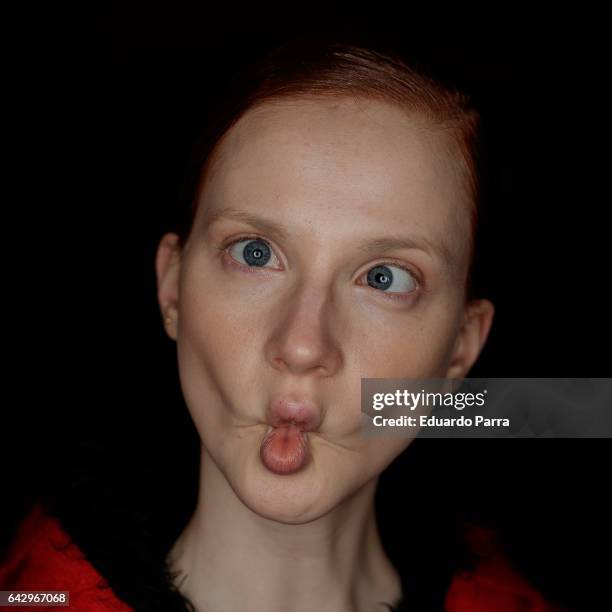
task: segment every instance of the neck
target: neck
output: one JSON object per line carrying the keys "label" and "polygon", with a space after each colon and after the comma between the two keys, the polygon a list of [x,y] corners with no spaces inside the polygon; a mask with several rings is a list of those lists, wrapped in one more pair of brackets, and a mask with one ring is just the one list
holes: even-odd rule
{"label": "neck", "polygon": [[378,479],[372,480],[324,516],[305,524],[285,524],[260,516],[248,508],[236,495],[224,476],[203,447],[201,463],[199,497],[196,510],[170,552],[168,559],[170,570],[180,573],[175,580],[183,594],[191,600],[197,610],[216,612],[234,612],[248,610],[308,612],[314,610],[334,612],[381,612],[387,609],[382,602],[396,605],[402,595],[399,577],[383,550],[376,523],[374,496]]}

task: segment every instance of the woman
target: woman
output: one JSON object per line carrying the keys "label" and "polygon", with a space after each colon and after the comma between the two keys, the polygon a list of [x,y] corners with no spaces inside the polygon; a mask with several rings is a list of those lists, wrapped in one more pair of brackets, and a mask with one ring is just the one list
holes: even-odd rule
{"label": "woman", "polygon": [[379,474],[407,447],[407,439],[363,439],[360,434],[360,378],[463,378],[477,358],[492,322],[493,306],[486,300],[466,301],[476,181],[468,147],[474,128],[474,115],[460,112],[462,99],[444,94],[422,78],[405,76],[391,63],[381,69],[377,56],[332,48],[312,51],[316,65],[287,64],[256,90],[237,121],[224,134],[202,173],[189,234],[163,236],[156,261],[159,301],[168,334],[176,341],[183,394],[203,443],[198,508],[170,553],[171,568],[184,578],[180,588],[200,609],[238,609],[248,600],[252,610],[375,610],[381,601],[396,604],[402,597],[400,578],[383,551],[374,514],[374,495]]}
{"label": "woman", "polygon": [[[465,378],[478,357],[492,325],[494,304],[472,295],[471,272],[481,183],[477,113],[465,97],[391,55],[344,43],[294,40],[269,55],[234,92],[226,112],[207,134],[196,162],[193,204],[178,230],[162,236],[155,263],[159,304],[168,336],[176,341],[181,390],[201,441],[199,489],[196,509],[164,558],[174,590],[197,610],[356,611],[425,609],[410,592],[408,580],[389,559],[377,525],[375,495],[381,474],[411,443],[407,438],[361,437],[360,378]],[[519,599],[504,587],[471,592],[474,584],[456,579],[448,593],[436,593],[429,609],[480,610]],[[118,593],[108,595],[101,609],[130,609]],[[45,533],[63,537],[57,525],[47,522]],[[510,573],[506,584],[529,591]],[[168,605],[186,605],[168,594]],[[9,586],[25,588],[18,579]]]}

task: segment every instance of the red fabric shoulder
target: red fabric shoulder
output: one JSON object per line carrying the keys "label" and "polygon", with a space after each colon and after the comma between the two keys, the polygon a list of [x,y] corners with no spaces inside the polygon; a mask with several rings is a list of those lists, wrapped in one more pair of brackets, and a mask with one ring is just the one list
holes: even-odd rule
{"label": "red fabric shoulder", "polygon": [[[111,610],[119,612],[132,612],[132,608],[117,598],[110,588],[106,580],[99,574],[64,530],[55,518],[45,513],[41,506],[37,504],[22,522],[4,560],[0,565],[0,590],[40,590],[69,591],[70,606],[74,609],[101,612]],[[473,526],[466,535],[470,544],[481,560],[473,572],[462,572],[455,575],[447,594],[445,607],[448,612],[564,612],[561,608],[551,605],[519,575],[495,548],[493,531]],[[23,610],[58,610],[54,606],[19,607]]]}
{"label": "red fabric shoulder", "polygon": [[[64,530],[55,518],[45,513],[41,505],[36,505],[21,523],[12,543],[0,565],[0,589],[16,591],[23,590],[48,590],[69,592],[69,608],[94,612],[111,610],[122,612],[130,612],[132,608],[117,598],[110,588],[106,580],[99,574]],[[20,606],[19,610],[59,610],[57,606],[39,606],[26,607]]]}
{"label": "red fabric shoulder", "polygon": [[515,571],[507,560],[496,548],[494,530],[472,525],[466,533],[467,542],[479,558],[479,562],[473,572],[459,572],[454,577],[446,598],[446,612],[527,612],[565,612],[563,608],[551,604],[520,575]]}

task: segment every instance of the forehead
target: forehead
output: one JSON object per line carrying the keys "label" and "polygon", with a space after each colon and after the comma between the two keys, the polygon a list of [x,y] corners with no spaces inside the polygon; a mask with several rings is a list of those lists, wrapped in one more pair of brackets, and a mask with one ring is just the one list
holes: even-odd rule
{"label": "forehead", "polygon": [[314,232],[338,234],[342,227],[354,227],[355,222],[381,232],[406,228],[447,249],[459,260],[465,251],[469,228],[468,199],[456,144],[448,130],[435,129],[422,120],[389,103],[365,99],[334,98],[307,100],[283,100],[268,102],[247,112],[227,133],[219,144],[201,198],[206,200],[205,209],[210,212],[227,207],[272,215],[276,220],[305,224]]}

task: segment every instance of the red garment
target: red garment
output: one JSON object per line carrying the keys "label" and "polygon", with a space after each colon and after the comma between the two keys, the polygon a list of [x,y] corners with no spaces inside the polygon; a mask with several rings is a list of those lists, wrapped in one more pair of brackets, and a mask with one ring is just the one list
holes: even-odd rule
{"label": "red garment", "polygon": [[69,591],[69,607],[47,606],[20,606],[15,610],[53,610],[57,612],[64,610],[74,610],[90,612],[116,611],[121,612],[132,612],[132,608],[118,599],[102,577],[87,560],[78,547],[74,544],[55,518],[44,513],[41,506],[37,505],[22,522],[5,560],[0,566],[0,590],[36,590]]}
{"label": "red garment", "polygon": [[454,576],[444,604],[448,612],[566,612],[561,608],[548,603],[539,592],[532,588],[520,574],[516,573],[508,562],[496,548],[494,531],[483,527],[472,526],[465,535],[471,548],[481,559],[473,573],[459,572]]}
{"label": "red garment", "polygon": [[[112,611],[131,612],[132,608],[117,598],[108,585],[69,537],[55,518],[44,513],[41,506],[36,506],[21,524],[4,563],[0,565],[0,590],[40,590],[69,591],[70,609],[91,612]],[[454,577],[446,599],[446,612],[559,612],[558,608],[551,606],[514,571],[501,555],[497,553],[492,545],[491,532],[480,528],[473,528],[468,535],[472,546],[484,558],[474,573],[459,573]],[[19,607],[20,610],[62,610],[56,606]]]}

